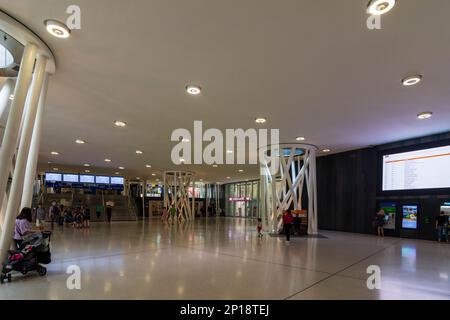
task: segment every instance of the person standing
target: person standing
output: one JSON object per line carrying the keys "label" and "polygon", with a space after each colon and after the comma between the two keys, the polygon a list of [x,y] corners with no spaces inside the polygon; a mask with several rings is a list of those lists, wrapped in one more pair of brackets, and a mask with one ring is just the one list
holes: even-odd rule
{"label": "person standing", "polygon": [[45,209],[43,207],[42,203],[39,203],[36,212],[36,227],[38,227],[39,228],[44,226],[46,215]]}
{"label": "person standing", "polygon": [[260,238],[264,237],[263,236],[262,231],[262,219],[260,218],[258,218],[257,229],[259,239]]}
{"label": "person standing", "polygon": [[167,207],[163,207],[162,214],[162,221],[166,223],[167,223],[168,217],[168,212]]}
{"label": "person standing", "polygon": [[100,205],[96,205],[96,215],[97,219],[100,219],[102,208],[102,206]]}
{"label": "person standing", "polygon": [[438,242],[441,242],[443,235],[447,243],[448,241],[449,243],[448,232],[449,217],[445,215],[445,212],[441,211],[439,216],[437,216],[436,221],[436,228],[438,235]]}
{"label": "person standing", "polygon": [[291,228],[293,221],[293,217],[290,209],[289,209],[285,211],[283,215],[283,224],[284,230],[286,237],[286,244],[289,244],[290,242]]}
{"label": "person standing", "polygon": [[85,228],[90,228],[90,222],[91,218],[90,209],[88,206],[84,205],[82,205],[83,211],[82,209],[83,219],[83,223]]}

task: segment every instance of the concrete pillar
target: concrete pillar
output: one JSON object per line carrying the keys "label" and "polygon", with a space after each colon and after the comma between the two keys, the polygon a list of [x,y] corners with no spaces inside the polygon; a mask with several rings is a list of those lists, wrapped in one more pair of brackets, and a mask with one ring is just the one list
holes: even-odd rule
{"label": "concrete pillar", "polygon": [[45,74],[44,78],[37,111],[29,153],[25,176],[23,192],[21,204],[20,208],[27,207],[31,207],[32,203],[33,192],[37,168],[38,159],[43,125],[43,120],[45,108],[48,87],[49,75]]}
{"label": "concrete pillar", "polygon": [[8,120],[6,126],[2,145],[0,149],[0,209],[2,206],[10,171],[18,137],[20,124],[27,94],[32,75],[34,63],[35,62],[37,47],[33,44],[27,44],[25,47],[22,58],[21,65],[14,93],[14,99],[11,104]]}
{"label": "concrete pillar", "polygon": [[20,209],[20,200],[22,195],[25,172],[36,115],[39,99],[41,95],[42,87],[46,68],[47,58],[43,56],[38,56],[36,64],[32,83],[30,88],[31,92],[26,116],[24,122],[18,151],[16,161],[8,203],[4,221],[2,233],[0,239],[0,261],[5,261],[12,239],[12,233],[14,229],[15,219]]}

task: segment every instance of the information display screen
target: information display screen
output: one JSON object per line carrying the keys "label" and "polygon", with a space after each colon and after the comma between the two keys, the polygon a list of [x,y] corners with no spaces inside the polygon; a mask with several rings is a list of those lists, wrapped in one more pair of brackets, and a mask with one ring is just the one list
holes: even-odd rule
{"label": "information display screen", "polygon": [[403,205],[402,208],[402,228],[405,229],[411,229],[416,230],[417,228],[418,209],[418,205]]}
{"label": "information display screen", "polygon": [[76,174],[63,174],[63,180],[64,182],[77,183],[79,182],[79,176]]}
{"label": "information display screen", "polygon": [[383,156],[383,174],[382,191],[404,190],[427,189],[433,189],[450,188],[450,146],[440,147],[387,155]]}
{"label": "information display screen", "polygon": [[47,172],[46,174],[45,172],[45,179],[46,181],[57,182],[61,182],[62,180],[62,174],[58,173],[51,173]]}
{"label": "information display screen", "polygon": [[110,184],[110,177],[106,176],[96,176],[95,178],[95,182],[98,184]]}
{"label": "information display screen", "polygon": [[94,184],[95,182],[95,176],[91,175],[80,175],[80,183],[90,183]]}
{"label": "information display screen", "polygon": [[385,214],[386,214],[385,219],[385,223],[384,227],[385,229],[394,230],[396,229],[396,219],[397,203],[387,202],[385,203],[380,203],[380,210],[384,210]]}
{"label": "information display screen", "polygon": [[124,183],[124,178],[122,177],[110,177],[111,184],[116,185],[123,185]]}
{"label": "information display screen", "polygon": [[440,213],[441,211],[443,212],[448,216],[450,216],[450,201],[447,201],[443,203],[442,204],[440,208]]}

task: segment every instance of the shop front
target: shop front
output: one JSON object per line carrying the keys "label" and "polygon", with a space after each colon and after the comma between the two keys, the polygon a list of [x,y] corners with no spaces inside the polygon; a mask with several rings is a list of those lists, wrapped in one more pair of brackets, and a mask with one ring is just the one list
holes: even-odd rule
{"label": "shop front", "polygon": [[256,218],[258,218],[259,214],[259,204],[258,200],[259,192],[259,181],[247,181],[245,182],[233,183],[225,185],[225,192],[224,196],[225,204],[225,215],[229,217]]}

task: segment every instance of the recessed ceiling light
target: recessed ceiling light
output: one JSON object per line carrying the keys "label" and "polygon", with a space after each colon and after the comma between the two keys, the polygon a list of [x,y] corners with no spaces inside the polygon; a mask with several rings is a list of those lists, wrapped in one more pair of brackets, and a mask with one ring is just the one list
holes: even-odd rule
{"label": "recessed ceiling light", "polygon": [[161,180],[157,179],[154,181],[158,182]]}
{"label": "recessed ceiling light", "polygon": [[298,137],[297,136],[296,141],[304,141],[307,139],[304,137]]}
{"label": "recessed ceiling light", "polygon": [[214,163],[213,168],[217,168],[218,166],[219,165],[215,164]]}
{"label": "recessed ceiling light", "polygon": [[140,177],[136,177],[137,180],[140,180]]}
{"label": "recessed ceiling light", "polygon": [[422,120],[427,119],[432,117],[433,113],[431,112],[423,112],[417,115],[418,120],[419,119]]}
{"label": "recessed ceiling light", "polygon": [[327,153],[331,152],[331,149],[323,149],[322,151],[325,153]]}
{"label": "recessed ceiling light", "polygon": [[55,20],[45,20],[44,23],[48,32],[52,35],[59,38],[68,38],[70,35],[71,30],[63,23],[59,21]]}
{"label": "recessed ceiling light", "polygon": [[9,100],[13,100],[14,98],[14,94],[12,94],[9,96]]}
{"label": "recessed ceiling light", "polygon": [[90,164],[85,164],[82,166],[86,167],[90,167]]}
{"label": "recessed ceiling light", "polygon": [[75,141],[77,144],[85,144],[86,142],[84,140],[78,139]]}
{"label": "recessed ceiling light", "polygon": [[228,179],[228,180],[232,178],[230,177],[225,178]]}
{"label": "recessed ceiling light", "polygon": [[242,169],[241,169],[237,171],[241,173],[245,171]]}
{"label": "recessed ceiling light", "polygon": [[199,95],[201,92],[201,87],[194,85],[188,85],[187,87],[186,85],[186,90],[188,94],[193,95]]}
{"label": "recessed ceiling light", "polygon": [[106,162],[112,162],[112,160],[107,158],[108,159],[103,160]]}
{"label": "recessed ceiling light", "polygon": [[121,174],[119,172],[115,172],[116,176],[117,175]]}
{"label": "recessed ceiling light", "polygon": [[89,170],[85,170],[85,173],[90,173],[92,171]]}
{"label": "recessed ceiling light", "polygon": [[267,118],[265,118],[259,117],[261,118],[256,118],[255,121],[257,124],[263,124],[267,122]]}
{"label": "recessed ceiling light", "polygon": [[59,171],[59,169],[57,168],[53,168],[54,171]]}
{"label": "recessed ceiling light", "polygon": [[52,150],[51,155],[59,155],[59,152],[53,151]]}
{"label": "recessed ceiling light", "polygon": [[126,127],[127,125],[127,123],[126,122],[115,120],[117,121],[114,121],[115,126],[120,127]]}
{"label": "recessed ceiling light", "polygon": [[156,176],[155,172],[154,174],[153,172],[152,176]]}
{"label": "recessed ceiling light", "polygon": [[368,7],[367,12],[372,15],[381,15],[386,13],[393,9],[396,3],[396,0],[371,0],[368,5]]}
{"label": "recessed ceiling light", "polygon": [[233,152],[233,150],[228,150],[226,151],[228,154],[232,154]]}
{"label": "recessed ceiling light", "polygon": [[153,166],[150,165],[146,165],[146,168],[151,168]]}
{"label": "recessed ceiling light", "polygon": [[141,155],[143,154],[143,151],[139,150],[136,150],[136,154]]}
{"label": "recessed ceiling light", "polygon": [[200,182],[203,182],[203,179],[199,179]]}
{"label": "recessed ceiling light", "polygon": [[125,168],[121,166],[122,167],[118,167],[119,170],[125,170]]}
{"label": "recessed ceiling light", "polygon": [[48,161],[48,164],[52,164],[52,162]]}
{"label": "recessed ceiling light", "polygon": [[420,75],[414,75],[412,76],[407,77],[403,79],[402,80],[402,84],[405,86],[412,86],[417,84],[421,81],[423,77]]}

